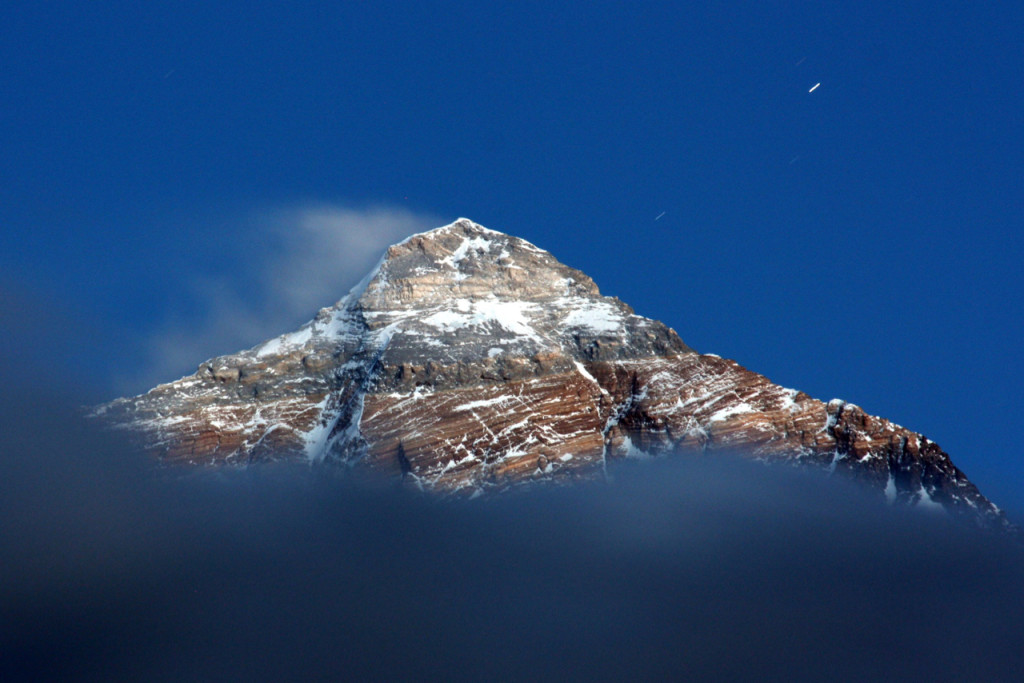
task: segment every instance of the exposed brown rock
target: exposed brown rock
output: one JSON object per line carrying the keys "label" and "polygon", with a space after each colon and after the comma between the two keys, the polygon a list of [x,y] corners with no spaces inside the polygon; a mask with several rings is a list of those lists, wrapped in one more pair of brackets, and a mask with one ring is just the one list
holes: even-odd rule
{"label": "exposed brown rock", "polygon": [[812,465],[860,479],[891,501],[946,509],[987,525],[1006,526],[1005,518],[952,463],[948,455],[929,439],[837,399],[826,403],[775,384],[729,360],[692,351],[665,325],[642,317],[617,299],[601,296],[593,280],[526,242],[462,220],[390,247],[380,267],[359,287],[298,331],[243,352],[203,363],[195,374],[136,397],[114,401],[95,411],[113,424],[140,432],[147,446],[162,462],[207,465],[246,464],[273,459],[307,459],[318,466],[347,468],[399,479],[426,489],[471,496],[533,482],[601,477],[610,460],[675,453],[737,453],[764,460]]}

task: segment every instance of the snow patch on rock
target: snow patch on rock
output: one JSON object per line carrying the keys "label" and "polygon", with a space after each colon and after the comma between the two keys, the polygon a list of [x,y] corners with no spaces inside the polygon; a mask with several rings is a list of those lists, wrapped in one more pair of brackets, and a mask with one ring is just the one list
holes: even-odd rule
{"label": "snow patch on rock", "polygon": [[313,337],[313,329],[312,325],[308,324],[295,332],[286,334],[270,340],[259,346],[256,353],[257,357],[264,357],[270,355],[276,355],[289,348],[300,347],[307,343]]}
{"label": "snow patch on rock", "polygon": [[616,333],[621,331],[623,327],[623,318],[621,312],[614,306],[606,302],[581,299],[574,303],[573,308],[563,320],[563,326],[567,328],[586,328],[601,333]]}
{"label": "snow patch on rock", "polygon": [[731,417],[736,415],[757,412],[753,407],[746,403],[741,403],[736,405],[720,409],[710,416],[707,421],[709,423],[724,421]]}
{"label": "snow patch on rock", "polygon": [[532,325],[526,314],[536,309],[537,304],[521,301],[500,301],[494,298],[469,302],[465,299],[457,300],[455,310],[438,311],[422,319],[421,323],[449,332],[464,328],[480,328],[489,324],[495,324],[518,337],[526,337],[539,342],[543,340]]}

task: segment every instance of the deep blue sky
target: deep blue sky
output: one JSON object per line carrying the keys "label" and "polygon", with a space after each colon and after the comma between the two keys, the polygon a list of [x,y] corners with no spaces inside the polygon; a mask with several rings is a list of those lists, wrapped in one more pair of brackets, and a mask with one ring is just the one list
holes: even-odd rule
{"label": "deep blue sky", "polygon": [[[733,358],[780,383],[825,399],[842,397],[934,438],[997,504],[1024,511],[1024,464],[1020,455],[1022,297],[1024,125],[1024,4],[931,1],[916,3],[707,3],[332,3],[300,10],[270,3],[16,3],[0,26],[0,283],[12,308],[62,323],[35,344],[35,361],[59,349],[74,366],[67,374],[98,399],[147,387],[160,335],[196,329],[197,357],[161,380],[189,372],[207,356],[237,350],[209,331],[220,310],[209,295],[223,287],[256,318],[274,305],[260,300],[277,252],[288,250],[288,220],[317,205],[344,212],[405,212],[429,225],[462,216],[533,241],[594,278],[604,291],[673,326],[691,347]],[[310,282],[356,279],[363,273],[330,273],[322,258],[305,270]],[[258,332],[239,333],[248,345],[281,331],[282,317],[268,313]],[[313,308],[293,311],[289,327],[311,317]]]}

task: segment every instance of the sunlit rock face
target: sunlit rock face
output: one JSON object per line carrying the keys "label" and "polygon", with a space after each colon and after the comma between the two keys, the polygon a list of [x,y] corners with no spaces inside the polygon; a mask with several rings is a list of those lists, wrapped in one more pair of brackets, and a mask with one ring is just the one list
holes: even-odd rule
{"label": "sunlit rock face", "polygon": [[147,448],[164,463],[218,466],[294,458],[322,467],[357,471],[447,494],[474,496],[532,483],[604,477],[609,461],[672,454],[740,453],[766,460],[808,464],[859,478],[890,500],[960,514],[986,526],[1006,526],[1005,517],[964,476],[937,445],[922,436],[837,399],[826,403],[777,385],[729,360],[692,351],[667,325],[638,315],[616,298],[602,296],[592,279],[525,241],[462,219],[391,246],[377,266],[345,297],[298,330],[238,353],[205,361],[193,375],[99,407],[93,414],[139,435]]}

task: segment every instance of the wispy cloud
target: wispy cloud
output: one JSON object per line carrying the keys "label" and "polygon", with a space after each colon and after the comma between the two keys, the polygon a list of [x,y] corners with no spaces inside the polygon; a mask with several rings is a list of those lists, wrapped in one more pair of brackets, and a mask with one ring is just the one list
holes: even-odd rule
{"label": "wispy cloud", "polygon": [[413,233],[436,227],[445,221],[437,217],[389,207],[358,209],[329,204],[307,204],[298,206],[260,210],[241,219],[251,255],[242,262],[211,276],[189,276],[189,281],[180,283],[184,296],[191,301],[188,316],[167,322],[153,333],[148,342],[148,360],[141,374],[120,381],[122,393],[136,393],[191,372],[202,360],[253,346],[263,340],[289,331],[311,318],[319,308],[333,304],[371,268],[387,246]]}

